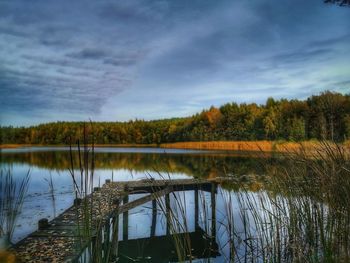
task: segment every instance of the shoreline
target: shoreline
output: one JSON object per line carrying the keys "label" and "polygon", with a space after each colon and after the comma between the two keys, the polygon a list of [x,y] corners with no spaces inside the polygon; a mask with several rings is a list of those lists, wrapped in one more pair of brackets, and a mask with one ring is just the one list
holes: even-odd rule
{"label": "shoreline", "polygon": [[[0,144],[0,149],[12,149],[28,147],[69,147],[69,145],[67,144]],[[133,148],[155,148],[159,147],[155,144],[96,144],[93,146],[98,147],[111,147],[120,148],[124,147]],[[75,147],[77,145],[72,145],[72,147]]]}
{"label": "shoreline", "polygon": [[[153,148],[176,149],[206,150],[232,151],[235,152],[292,152],[304,150],[308,151],[313,150],[317,150],[322,142],[323,141],[311,141],[294,142],[282,141],[219,141],[197,142],[186,142],[164,143],[159,145],[155,144],[95,144],[95,147],[108,147],[121,148],[125,147],[132,148]],[[13,149],[25,147],[67,147],[70,145],[60,144],[54,145],[32,144],[0,144],[0,149]],[[346,141],[338,144],[343,147],[350,147],[350,141]]]}

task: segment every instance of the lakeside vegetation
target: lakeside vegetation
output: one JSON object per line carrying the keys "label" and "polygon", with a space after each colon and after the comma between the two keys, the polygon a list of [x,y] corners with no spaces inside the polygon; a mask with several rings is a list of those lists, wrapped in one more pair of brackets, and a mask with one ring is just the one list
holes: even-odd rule
{"label": "lakeside vegetation", "polygon": [[261,152],[286,152],[297,151],[303,149],[307,151],[316,150],[319,146],[319,142],[315,141],[293,142],[283,141],[212,141],[208,142],[182,142],[161,144],[161,148],[190,149],[211,150],[238,151]]}
{"label": "lakeside vegetation", "polygon": [[[287,157],[286,161],[291,161],[290,165],[269,170],[269,179],[264,187],[265,191],[260,191],[257,195],[243,192],[236,192],[232,195],[226,195],[226,220],[223,224],[229,236],[230,252],[230,262],[291,262],[349,262],[349,228],[349,203],[350,183],[349,157],[341,147],[335,148],[326,142],[321,142],[322,151],[314,154],[313,159],[303,153]],[[241,211],[241,220],[244,226],[244,232],[241,231],[239,225],[232,215],[232,207],[233,200],[237,200]],[[240,256],[240,250],[244,252]]]}
{"label": "lakeside vegetation", "polygon": [[[319,140],[343,141],[350,138],[350,94],[344,94],[329,92],[325,92],[318,95],[312,96],[304,100],[290,100],[284,99],[276,100],[270,97],[265,105],[247,104],[228,103],[218,108],[214,107],[190,117],[149,121],[139,120],[124,122],[93,122],[91,133],[93,133],[95,144],[132,145],[142,144],[147,145],[160,145],[164,143],[187,142],[232,141],[253,141],[270,140],[302,141],[314,139]],[[4,126],[0,127],[0,134],[1,144],[59,145],[73,143],[82,137],[84,122],[56,122],[27,127],[20,127]]]}

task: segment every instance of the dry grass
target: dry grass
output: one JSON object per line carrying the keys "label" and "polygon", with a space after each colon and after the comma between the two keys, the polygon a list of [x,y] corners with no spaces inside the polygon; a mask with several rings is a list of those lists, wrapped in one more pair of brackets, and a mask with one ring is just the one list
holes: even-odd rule
{"label": "dry grass", "polygon": [[35,145],[25,144],[0,144],[0,149],[8,149],[15,148],[24,147],[33,146]]}
{"label": "dry grass", "polygon": [[134,148],[132,147],[139,148],[146,147],[148,148],[153,147],[151,148],[156,147],[157,147],[157,144],[95,144],[95,147],[130,147]]}
{"label": "dry grass", "polygon": [[272,142],[268,141],[211,141],[207,142],[185,142],[171,143],[161,144],[161,148],[171,148],[190,149],[213,150],[219,150],[242,151],[266,151],[268,152],[272,151],[273,146]]}
{"label": "dry grass", "polygon": [[[183,142],[173,143],[161,144],[161,148],[191,149],[210,150],[240,151],[259,152],[284,152],[288,153],[302,151],[311,152],[319,150],[320,146],[320,142],[316,141],[290,142],[268,141],[210,141],[208,142]],[[348,141],[343,144],[344,147],[350,147],[350,143]]]}

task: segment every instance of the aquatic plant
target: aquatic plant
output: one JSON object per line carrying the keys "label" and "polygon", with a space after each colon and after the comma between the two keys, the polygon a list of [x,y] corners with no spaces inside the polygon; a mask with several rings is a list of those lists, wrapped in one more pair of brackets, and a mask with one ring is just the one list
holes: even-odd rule
{"label": "aquatic plant", "polygon": [[[220,223],[227,233],[230,252],[227,257],[229,261],[234,262],[246,261],[257,262],[349,262],[350,216],[350,182],[349,155],[345,148],[325,142],[321,142],[319,150],[311,154],[303,151],[284,156],[289,162],[288,166],[270,170],[269,182],[265,189],[255,193],[247,191],[224,193],[225,212],[225,221]],[[233,212],[231,208],[233,203],[232,199],[239,204],[240,222],[234,222]]]}
{"label": "aquatic plant", "polygon": [[21,181],[16,181],[13,177],[11,169],[5,170],[7,171],[1,170],[0,173],[0,237],[3,241],[4,250],[11,245],[12,238],[15,228],[18,217],[21,211],[22,207],[28,188],[30,177],[30,171],[28,171]]}
{"label": "aquatic plant", "polygon": [[77,250],[81,252],[81,256],[75,260],[79,262],[109,262],[116,259],[117,255],[117,251],[118,223],[117,216],[110,217],[109,213],[106,214],[106,211],[112,211],[115,206],[112,209],[113,201],[113,195],[109,193],[105,196],[94,197],[101,194],[99,192],[100,182],[98,187],[94,187],[95,152],[93,128],[92,123],[90,134],[84,123],[83,130],[82,147],[79,140],[77,141],[78,161],[78,167],[74,166],[72,146],[70,144],[70,155],[71,165],[69,170],[73,183],[75,195],[75,206],[77,221],[78,245]]}

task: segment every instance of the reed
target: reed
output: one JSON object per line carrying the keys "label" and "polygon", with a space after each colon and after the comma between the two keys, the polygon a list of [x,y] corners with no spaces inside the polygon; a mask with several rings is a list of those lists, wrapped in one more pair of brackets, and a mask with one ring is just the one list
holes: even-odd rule
{"label": "reed", "polygon": [[[180,193],[171,192],[164,197],[160,196],[155,196],[155,199],[160,210],[166,218],[166,229],[167,235],[172,237],[172,239],[176,253],[177,259],[179,262],[183,262],[188,259],[188,262],[192,262],[192,250],[190,238],[188,234],[189,230],[186,214],[187,214],[186,207],[186,198],[184,192]],[[164,181],[166,178],[159,171],[155,170]],[[170,173],[167,174],[167,179],[170,179]],[[170,198],[172,196],[173,204],[170,203]],[[151,175],[147,174],[148,178],[152,179]],[[157,188],[155,192],[157,194]],[[180,235],[181,232],[184,235]]]}
{"label": "reed", "polygon": [[112,224],[111,230],[111,219],[107,216],[105,211],[112,211],[112,195],[108,194],[104,199],[106,202],[101,201],[102,198],[94,198],[98,193],[94,192],[95,163],[94,142],[93,126],[90,127],[90,134],[84,123],[82,147],[80,141],[77,141],[78,155],[78,167],[74,166],[72,147],[70,145],[70,152],[71,166],[69,170],[75,191],[76,200],[81,200],[81,204],[76,205],[76,214],[78,225],[77,229],[78,233],[78,246],[77,250],[82,251],[81,256],[76,260],[79,262],[109,262],[116,259],[116,253],[115,249],[117,241],[117,224]]}
{"label": "reed", "polygon": [[[322,150],[315,152],[312,158],[302,150],[298,155],[294,154],[285,157],[290,162],[288,166],[279,170],[273,170],[269,176],[270,191],[261,190],[256,193],[245,191],[225,193],[227,198],[223,198],[225,205],[225,222],[221,222],[227,234],[230,247],[230,252],[227,258],[232,262],[327,262],[349,262],[350,206],[349,196],[350,192],[350,172],[348,155],[342,147],[336,147],[326,142],[322,142],[319,146]],[[240,222],[234,224],[233,210],[232,212],[233,199],[238,202],[240,214]],[[243,231],[238,226],[243,225]]]}
{"label": "reed", "polygon": [[12,176],[12,172],[9,168],[7,171],[1,170],[0,173],[0,238],[4,241],[2,241],[4,248],[0,247],[0,250],[8,248],[12,243],[12,239],[18,217],[22,209],[22,206],[27,192],[30,179],[30,171],[27,172],[23,179],[17,182]]}
{"label": "reed", "polygon": [[[245,189],[244,182],[236,181],[238,191],[220,190],[219,195],[223,202],[222,220],[218,221],[220,236],[226,237],[220,245],[220,250],[225,262],[349,262],[350,240],[350,167],[349,152],[342,146],[327,142],[320,142],[312,153],[304,148],[287,152],[288,154],[282,156],[287,165],[271,169],[269,161],[263,160],[262,164],[268,173],[264,188],[253,193]],[[179,225],[179,221],[186,220],[184,213],[176,214],[176,208],[172,207],[167,212],[163,206],[163,212],[171,215],[173,224]],[[174,245],[177,250],[185,250],[185,240],[178,240],[174,237]],[[208,215],[203,213],[207,220]],[[191,243],[186,245],[191,248]]]}
{"label": "reed", "polygon": [[49,188],[49,192],[52,203],[53,212],[53,216],[55,219],[56,215],[56,201],[54,185],[53,180],[51,172],[49,175],[49,179],[44,178],[44,179],[48,184]]}

